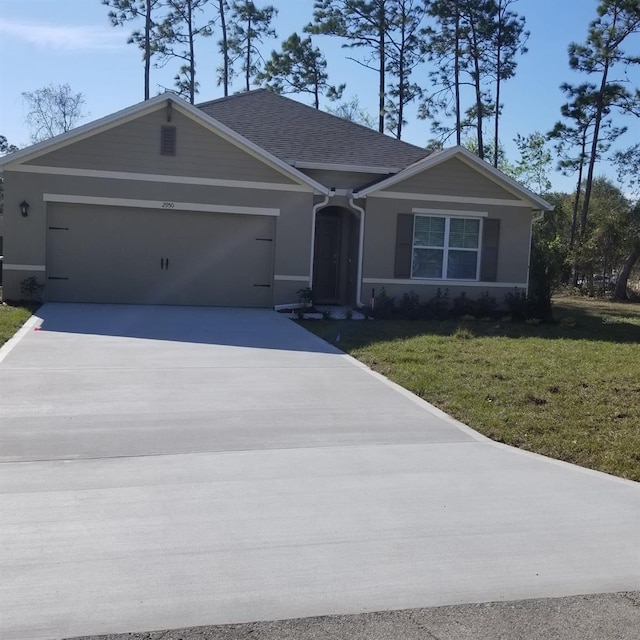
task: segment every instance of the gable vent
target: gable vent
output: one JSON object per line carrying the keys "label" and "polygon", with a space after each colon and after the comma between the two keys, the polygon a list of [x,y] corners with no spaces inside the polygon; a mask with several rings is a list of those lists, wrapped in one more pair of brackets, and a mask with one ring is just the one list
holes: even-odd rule
{"label": "gable vent", "polygon": [[161,126],[161,155],[176,155],[176,126]]}

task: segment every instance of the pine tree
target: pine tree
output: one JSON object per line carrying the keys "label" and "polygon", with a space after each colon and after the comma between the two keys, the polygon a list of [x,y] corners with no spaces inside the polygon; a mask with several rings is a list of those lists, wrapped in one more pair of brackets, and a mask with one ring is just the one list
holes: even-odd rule
{"label": "pine tree", "polygon": [[195,96],[198,90],[198,83],[196,79],[196,68],[195,45],[198,38],[211,36],[214,19],[206,16],[200,21],[209,3],[208,0],[166,0],[169,13],[158,27],[158,39],[157,50],[160,57],[160,66],[165,65],[171,59],[177,59],[183,61],[174,79],[179,94],[187,97],[192,105],[195,101]]}
{"label": "pine tree", "polygon": [[154,13],[163,6],[164,0],[102,0],[103,5],[110,7],[108,15],[113,27],[122,26],[126,23],[141,20],[145,22],[142,30],[136,29],[132,32],[128,40],[128,44],[135,44],[143,51],[144,71],[144,99],[148,100],[150,96],[150,76],[151,60],[156,50],[156,31],[158,24]]}
{"label": "pine tree", "polygon": [[387,41],[388,47],[386,71],[392,79],[389,86],[386,104],[386,112],[388,120],[386,127],[401,140],[403,126],[406,122],[404,114],[405,106],[422,96],[422,90],[418,84],[411,81],[411,74],[418,65],[424,61],[424,51],[421,40],[421,32],[426,13],[425,4],[420,0],[391,0],[388,9],[389,13]]}
{"label": "pine tree", "polygon": [[305,31],[312,33],[341,37],[348,41],[342,47],[367,50],[367,54],[363,60],[351,57],[348,58],[366,68],[375,70],[378,75],[378,131],[382,133],[385,129],[387,54],[387,37],[389,26],[389,17],[388,6],[392,0],[315,0],[314,6],[313,23],[306,26]]}
{"label": "pine tree", "polygon": [[227,0],[217,0],[218,4],[217,8],[218,12],[218,17],[220,22],[222,39],[218,42],[219,50],[222,56],[222,66],[218,68],[217,85],[222,84],[225,98],[229,95],[229,89],[231,69],[228,40],[228,34],[227,17],[230,10]]}
{"label": "pine tree", "polygon": [[586,183],[581,215],[581,233],[585,233],[594,176],[594,171],[599,155],[599,146],[601,142],[603,121],[613,109],[640,116],[640,88],[633,91],[611,78],[611,71],[614,66],[620,64],[626,66],[640,64],[640,56],[626,54],[622,47],[632,35],[640,33],[640,3],[636,0],[601,0],[598,10],[598,18],[590,24],[588,35],[584,44],[572,43],[569,47],[569,60],[571,69],[599,78],[595,89],[589,97],[594,113],[592,138],[588,156]]}
{"label": "pine tree", "polygon": [[295,33],[282,43],[282,52],[273,51],[270,59],[266,61],[264,71],[258,74],[256,79],[278,93],[308,93],[312,95],[314,107],[319,110],[320,104],[320,96],[325,93],[329,99],[334,100],[340,99],[346,85],[336,87],[329,84],[326,70],[327,64],[326,60],[319,48],[313,46],[311,37],[301,38],[299,34]]}
{"label": "pine tree", "polygon": [[490,55],[493,59],[493,74],[495,78],[495,113],[493,166],[498,167],[498,156],[499,124],[502,107],[500,103],[502,83],[514,76],[517,65],[517,53],[524,53],[528,50],[524,45],[530,33],[524,30],[525,18],[510,10],[510,6],[518,0],[496,0],[496,12],[493,39],[493,50]]}
{"label": "pine tree", "polygon": [[277,14],[277,9],[270,5],[258,9],[252,0],[235,0],[231,5],[228,42],[228,49],[230,56],[230,70],[229,77],[236,75],[234,65],[240,62],[244,78],[245,91],[250,91],[251,79],[258,75],[263,59],[259,47],[263,42],[265,38],[276,38],[276,32],[271,26],[271,22]]}

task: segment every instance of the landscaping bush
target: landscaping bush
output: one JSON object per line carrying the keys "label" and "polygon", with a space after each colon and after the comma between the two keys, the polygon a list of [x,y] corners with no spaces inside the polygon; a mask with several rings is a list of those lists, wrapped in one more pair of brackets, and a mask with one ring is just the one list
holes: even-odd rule
{"label": "landscaping bush", "polygon": [[454,317],[459,318],[466,316],[470,316],[477,317],[477,306],[475,301],[468,299],[464,291],[460,295],[453,299],[451,313]]}
{"label": "landscaping bush", "polygon": [[450,303],[448,289],[445,289],[444,294],[439,287],[436,294],[436,295],[425,304],[423,308],[423,316],[426,319],[447,320],[450,315]]}
{"label": "landscaping bush", "polygon": [[418,320],[421,316],[421,308],[420,299],[418,295],[413,289],[403,294],[399,302],[397,311],[401,318],[411,320]]}
{"label": "landscaping bush", "polygon": [[505,306],[508,310],[512,320],[516,322],[524,322],[529,316],[528,300],[525,292],[516,290],[515,292],[507,292],[504,300]]}
{"label": "landscaping bush", "polygon": [[384,287],[383,287],[375,298],[373,307],[370,311],[370,315],[375,318],[386,319],[392,318],[396,313],[395,299],[388,295]]}

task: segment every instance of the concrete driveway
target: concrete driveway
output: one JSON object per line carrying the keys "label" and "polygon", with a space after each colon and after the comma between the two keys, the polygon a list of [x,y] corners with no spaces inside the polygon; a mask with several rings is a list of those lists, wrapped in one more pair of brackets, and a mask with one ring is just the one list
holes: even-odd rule
{"label": "concrete driveway", "polygon": [[0,636],[3,640],[62,637],[457,604],[633,590],[640,589],[640,485],[491,443],[387,381],[274,312],[257,310],[47,304],[0,357],[0,389]]}

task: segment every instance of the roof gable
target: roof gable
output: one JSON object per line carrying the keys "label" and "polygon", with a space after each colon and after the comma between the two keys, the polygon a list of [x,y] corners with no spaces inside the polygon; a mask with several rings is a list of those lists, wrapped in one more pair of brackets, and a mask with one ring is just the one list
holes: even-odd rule
{"label": "roof gable", "polygon": [[259,89],[200,104],[197,107],[292,166],[323,165],[339,165],[343,171],[350,167],[373,167],[394,172],[430,155],[427,150],[407,143],[277,94],[267,89]]}
{"label": "roof gable", "polygon": [[167,107],[169,105],[187,117],[291,179],[296,183],[308,186],[318,193],[327,193],[327,188],[313,180],[301,172],[285,163],[280,159],[195,107],[173,94],[167,93],[145,101],[53,138],[0,158],[0,169],[33,161],[42,156],[89,138]]}
{"label": "roof gable", "polygon": [[[496,169],[463,147],[457,146],[448,149],[436,152],[424,159],[417,162],[394,175],[385,179],[378,181],[354,194],[354,198],[363,198],[384,190],[401,191],[404,184],[411,186],[413,177],[450,162],[452,159],[464,166],[463,172],[468,169],[481,176],[494,185],[497,190],[493,194],[490,189],[484,194],[477,194],[483,197],[491,197],[505,200],[511,195],[524,202],[531,204],[533,209],[545,210],[552,210],[553,206],[545,200],[500,171]],[[411,192],[411,188],[406,189]]]}

